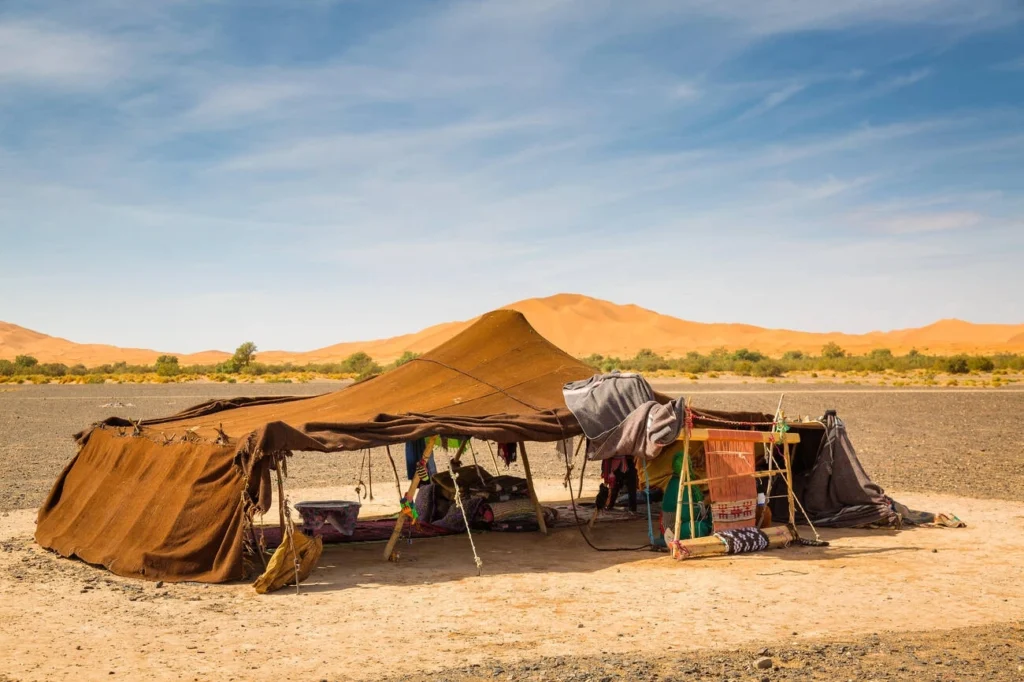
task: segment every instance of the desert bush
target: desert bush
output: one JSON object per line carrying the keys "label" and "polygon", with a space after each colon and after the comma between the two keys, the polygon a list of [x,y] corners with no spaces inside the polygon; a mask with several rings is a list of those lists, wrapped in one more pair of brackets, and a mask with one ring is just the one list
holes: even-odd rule
{"label": "desert bush", "polygon": [[991,358],[984,356],[973,356],[968,359],[968,366],[972,371],[987,372],[991,372],[995,368],[995,364]]}
{"label": "desert bush", "polygon": [[750,376],[753,371],[754,363],[746,360],[742,360],[734,363],[732,369],[733,372],[742,376]]}
{"label": "desert bush", "polygon": [[396,368],[401,366],[419,357],[420,354],[409,351],[405,351],[404,353],[389,366],[389,368]]}
{"label": "desert bush", "polygon": [[158,376],[163,377],[167,377],[174,376],[180,373],[181,369],[179,365],[179,360],[176,356],[166,355],[162,355],[157,358],[155,365],[155,371]]}
{"label": "desert bush", "polygon": [[748,361],[752,363],[756,363],[764,359],[764,355],[756,351],[753,351],[743,348],[736,351],[732,354],[733,359],[737,361]]}
{"label": "desert bush", "polygon": [[19,369],[26,370],[37,366],[39,363],[35,357],[27,355],[17,355],[15,358],[14,363]]}
{"label": "desert bush", "polygon": [[967,355],[958,355],[952,357],[946,358],[938,363],[940,370],[952,374],[967,374],[970,370],[968,359]]}
{"label": "desert bush", "polygon": [[755,376],[762,377],[779,377],[783,375],[785,371],[783,366],[779,362],[765,358],[754,363],[751,373]]}
{"label": "desert bush", "polygon": [[17,367],[16,367],[15,363],[5,359],[0,359],[0,376],[5,377],[10,377],[15,375]]}
{"label": "desert bush", "polygon": [[821,356],[828,359],[838,359],[846,357],[846,351],[837,344],[833,342],[829,342],[822,347]]}

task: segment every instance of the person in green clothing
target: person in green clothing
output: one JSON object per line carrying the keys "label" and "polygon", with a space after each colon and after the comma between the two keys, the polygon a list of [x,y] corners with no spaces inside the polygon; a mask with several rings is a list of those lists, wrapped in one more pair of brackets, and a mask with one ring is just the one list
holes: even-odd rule
{"label": "person in green clothing", "polygon": [[[683,457],[682,450],[674,454],[673,465],[673,474],[666,487],[662,501],[662,516],[663,534],[660,541],[666,546],[673,537],[675,525],[675,516],[680,486]],[[704,512],[703,494],[697,485],[684,490],[682,502],[680,539],[690,539],[690,525],[688,491],[692,491],[695,520],[694,527],[696,537],[703,537],[711,534],[712,527],[709,515]],[[690,478],[694,478],[691,469]]]}

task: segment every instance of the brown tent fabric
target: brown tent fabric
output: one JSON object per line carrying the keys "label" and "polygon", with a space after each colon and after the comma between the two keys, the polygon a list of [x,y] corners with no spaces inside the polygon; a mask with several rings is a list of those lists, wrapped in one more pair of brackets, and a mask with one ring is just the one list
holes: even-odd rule
{"label": "brown tent fabric", "polygon": [[426,434],[477,435],[502,440],[553,441],[581,433],[578,423],[566,409],[561,391],[563,384],[593,375],[593,368],[563,352],[535,331],[520,312],[497,311],[487,314],[462,333],[423,356],[379,376],[330,394],[296,400],[266,399],[246,406],[228,401],[213,401],[168,418],[143,422],[144,429],[155,434],[180,434],[189,429],[202,438],[217,439],[220,428],[226,436],[237,439],[271,422],[281,421],[321,441],[330,450],[351,449],[400,442]]}
{"label": "brown tent fabric", "polygon": [[142,437],[120,437],[114,430],[96,429],[89,435],[79,453],[63,471],[38,514],[36,542],[63,555],[102,565],[118,575],[156,580],[221,582],[242,577],[243,472],[235,463],[235,447],[182,441],[164,446]]}
{"label": "brown tent fabric", "polygon": [[254,513],[268,510],[271,498],[271,469],[282,466],[292,451],[340,451],[405,441],[432,434],[469,436],[499,441],[553,441],[581,434],[579,424],[566,409],[561,392],[563,384],[590,376],[594,370],[546,341],[515,311],[498,311],[486,315],[462,333],[422,357],[375,378],[332,393],[310,398],[243,398],[209,401],[172,416],[135,423],[114,417],[77,436],[82,448],[58,479],[39,515],[36,538],[40,545],[105,567],[120,575],[166,580],[226,581],[243,577],[244,535]]}

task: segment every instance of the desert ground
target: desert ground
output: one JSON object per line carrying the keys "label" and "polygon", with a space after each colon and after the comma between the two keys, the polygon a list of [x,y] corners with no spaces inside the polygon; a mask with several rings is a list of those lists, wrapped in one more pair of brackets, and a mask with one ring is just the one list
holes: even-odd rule
{"label": "desert ground", "polygon": [[[34,511],[75,449],[70,434],[107,415],[146,417],[176,412],[211,396],[322,393],[339,384],[265,385],[196,384],[4,387],[0,394],[0,646],[0,680],[102,679],[277,680],[413,679],[418,680],[825,680],[1024,680],[1024,435],[1020,429],[1024,392],[1018,389],[925,388],[908,389],[834,385],[695,384],[658,382],[661,392],[693,394],[696,407],[773,410],[783,389],[788,415],[815,415],[833,407],[845,421],[867,471],[895,497],[915,508],[954,513],[969,523],[967,529],[823,530],[828,548],[803,547],[680,563],[650,551],[595,552],[572,527],[541,534],[473,534],[484,568],[478,577],[465,536],[414,541],[397,565],[380,561],[380,544],[331,546],[297,597],[293,589],[258,597],[248,585],[159,584],[130,580],[47,552],[32,543]],[[289,495],[293,500],[352,497],[363,454],[299,454],[290,468]],[[565,500],[563,461],[540,445],[529,453],[545,501]],[[385,452],[371,453],[375,500],[364,499],[364,515],[390,511],[397,493]],[[600,546],[636,546],[646,541],[646,520],[598,523],[593,540]],[[589,469],[584,495],[595,490],[594,467]],[[477,447],[476,455],[486,466],[491,455]]]}

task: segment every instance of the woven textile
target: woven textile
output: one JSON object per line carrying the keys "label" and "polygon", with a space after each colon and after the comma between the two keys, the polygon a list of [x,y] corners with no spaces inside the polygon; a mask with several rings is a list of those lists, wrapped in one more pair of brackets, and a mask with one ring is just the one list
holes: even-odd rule
{"label": "woven textile", "polygon": [[705,445],[706,463],[711,502],[713,526],[716,532],[738,528],[753,527],[755,523],[757,489],[755,480],[751,475],[755,470],[755,443],[760,441],[762,434],[755,432],[720,430],[710,430]]}
{"label": "woven textile", "polygon": [[766,550],[769,546],[769,538],[765,533],[755,528],[741,528],[714,533],[716,537],[726,544],[728,554],[736,554]]}

